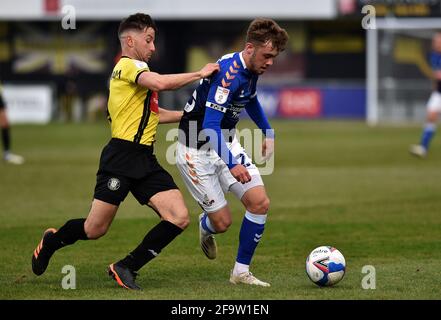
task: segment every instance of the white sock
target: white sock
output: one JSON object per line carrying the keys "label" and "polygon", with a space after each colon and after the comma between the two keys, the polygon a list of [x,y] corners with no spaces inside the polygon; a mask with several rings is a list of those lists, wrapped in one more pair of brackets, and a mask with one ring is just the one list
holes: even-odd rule
{"label": "white sock", "polygon": [[233,275],[237,276],[242,273],[247,272],[249,272],[249,265],[247,265],[240,263],[236,261],[233,270]]}
{"label": "white sock", "polygon": [[211,234],[216,234],[216,232],[212,225],[207,213],[205,211],[204,213],[204,217],[201,219],[200,224],[203,230]]}

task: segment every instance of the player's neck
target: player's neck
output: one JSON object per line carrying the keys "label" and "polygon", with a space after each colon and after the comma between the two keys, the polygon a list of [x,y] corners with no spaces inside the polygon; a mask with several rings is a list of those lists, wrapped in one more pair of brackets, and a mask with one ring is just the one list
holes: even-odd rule
{"label": "player's neck", "polygon": [[133,56],[133,52],[132,54],[129,50],[122,50],[121,56],[123,57],[127,57],[133,59],[137,59]]}
{"label": "player's neck", "polygon": [[131,59],[138,60],[142,61],[142,59],[138,57],[138,56],[133,50],[123,49],[121,55],[121,56],[130,58]]}

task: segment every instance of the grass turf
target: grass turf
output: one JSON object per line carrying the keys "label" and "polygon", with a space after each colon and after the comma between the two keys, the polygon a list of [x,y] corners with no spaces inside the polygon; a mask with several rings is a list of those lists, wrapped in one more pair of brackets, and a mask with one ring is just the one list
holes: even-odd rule
{"label": "grass turf", "polygon": [[[429,158],[422,160],[407,155],[408,144],[419,141],[420,126],[402,126],[369,128],[360,122],[307,122],[273,121],[277,136],[275,172],[264,179],[272,203],[265,232],[252,263],[252,271],[260,278],[273,284],[270,288],[261,288],[230,285],[228,280],[237,250],[238,234],[244,210],[237,200],[228,195],[233,213],[233,224],[228,232],[217,236],[219,255],[215,261],[207,260],[199,248],[196,218],[201,211],[186,190],[176,169],[165,161],[165,152],[170,143],[165,141],[165,134],[173,125],[160,126],[156,153],[161,164],[171,173],[182,190],[191,213],[192,222],[187,230],[181,235],[154,260],[141,270],[138,282],[144,292],[130,292],[119,288],[106,274],[107,265],[125,256],[159,220],[150,208],[141,206],[130,196],[123,203],[107,235],[97,241],[81,241],[56,253],[44,275],[36,278],[30,270],[31,255],[46,227],[60,227],[68,219],[86,216],[92,199],[96,172],[101,149],[109,139],[109,129],[106,123],[88,124],[53,124],[45,126],[15,126],[12,131],[14,151],[27,157],[24,166],[0,165],[0,220],[0,299],[440,299],[440,294],[441,232],[441,154],[440,141],[435,138]],[[311,250],[320,245],[334,245],[345,255],[347,267],[345,278],[333,288],[318,288],[307,278],[304,267],[305,259]],[[361,285],[363,265],[373,265],[376,271],[376,290],[364,290]],[[64,275],[61,271],[66,264],[76,268],[76,290],[63,290],[61,284]],[[245,121],[240,127],[250,125]]]}

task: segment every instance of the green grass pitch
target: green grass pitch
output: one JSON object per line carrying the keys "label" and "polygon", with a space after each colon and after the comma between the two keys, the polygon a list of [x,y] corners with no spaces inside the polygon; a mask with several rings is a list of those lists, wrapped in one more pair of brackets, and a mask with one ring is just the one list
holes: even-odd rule
{"label": "green grass pitch", "polygon": [[[45,228],[61,226],[67,219],[86,217],[91,202],[100,151],[110,137],[107,123],[87,124],[53,124],[46,126],[15,126],[12,131],[14,151],[26,157],[26,165],[19,166],[0,165],[0,244],[1,248],[0,271],[0,299],[282,299],[440,299],[441,252],[441,139],[435,138],[429,158],[422,160],[413,158],[407,153],[408,145],[419,140],[420,126],[382,126],[371,129],[361,122],[324,122],[272,121],[277,135],[274,174],[263,177],[272,203],[265,232],[252,263],[252,271],[260,278],[273,284],[270,288],[235,286],[228,282],[230,270],[234,262],[238,241],[238,234],[244,210],[239,201],[229,196],[233,217],[233,224],[228,232],[217,236],[219,248],[218,258],[213,261],[206,259],[199,248],[197,222],[200,210],[186,190],[176,169],[165,162],[165,151],[169,144],[165,142],[166,130],[177,126],[168,125],[159,127],[156,152],[160,162],[174,177],[184,194],[192,219],[190,227],[155,259],[141,270],[138,282],[145,289],[141,292],[130,292],[120,288],[106,274],[107,265],[123,257],[134,248],[158,219],[151,209],[139,206],[131,195],[123,203],[107,235],[96,241],[81,241],[56,253],[43,277],[34,276],[31,271],[31,255]],[[334,245],[345,255],[348,273],[336,287],[318,288],[305,275],[305,260],[310,251],[320,245]],[[70,264],[76,269],[76,290],[62,289],[62,267]],[[376,273],[376,289],[366,290],[362,288],[364,265],[374,266]],[[241,128],[251,124],[245,121]]]}

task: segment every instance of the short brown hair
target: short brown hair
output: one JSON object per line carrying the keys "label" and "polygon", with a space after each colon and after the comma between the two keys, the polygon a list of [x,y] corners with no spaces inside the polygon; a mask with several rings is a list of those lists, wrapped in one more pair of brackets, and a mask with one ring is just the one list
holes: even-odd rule
{"label": "short brown hair", "polygon": [[147,27],[148,28],[150,27],[157,31],[157,28],[154,22],[150,16],[146,14],[141,13],[137,13],[132,15],[131,15],[123,20],[121,22],[118,29],[118,36],[121,36],[122,33],[127,30],[132,29],[138,30],[140,31]]}
{"label": "short brown hair", "polygon": [[281,28],[275,21],[271,19],[257,18],[250,23],[247,33],[246,41],[252,43],[256,45],[263,45],[270,40],[273,46],[273,47],[277,49],[279,52],[284,50],[289,37],[285,29]]}

